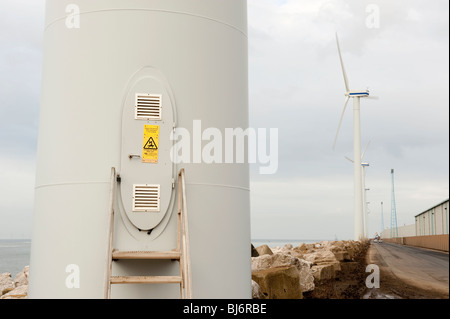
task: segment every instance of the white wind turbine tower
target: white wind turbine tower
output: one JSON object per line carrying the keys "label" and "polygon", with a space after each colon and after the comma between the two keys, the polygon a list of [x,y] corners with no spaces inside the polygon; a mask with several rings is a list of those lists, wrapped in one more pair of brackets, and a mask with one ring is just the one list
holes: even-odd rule
{"label": "white wind turbine tower", "polygon": [[[366,188],[365,180],[365,176],[366,174],[365,169],[370,166],[368,162],[362,162],[369,145],[370,145],[370,141],[369,141],[361,157],[361,167],[362,173],[361,171],[362,180],[361,185],[362,183],[362,190],[363,212],[363,230],[364,228],[363,236],[368,239],[368,204],[366,195],[366,191],[370,189]],[[346,156],[344,157],[350,162],[354,163],[354,161],[348,157]]]}
{"label": "white wind turbine tower", "polygon": [[369,90],[350,90],[348,80],[343,61],[338,38],[336,33],[336,39],[344,80],[346,90],[345,95],[346,97],[342,114],[339,123],[334,143],[333,150],[335,147],[339,132],[347,106],[350,98],[353,98],[353,112],[354,134],[354,156],[353,154],[354,162],[354,240],[360,240],[364,239],[364,226],[363,199],[361,159],[361,138],[360,115],[360,99],[369,97]]}

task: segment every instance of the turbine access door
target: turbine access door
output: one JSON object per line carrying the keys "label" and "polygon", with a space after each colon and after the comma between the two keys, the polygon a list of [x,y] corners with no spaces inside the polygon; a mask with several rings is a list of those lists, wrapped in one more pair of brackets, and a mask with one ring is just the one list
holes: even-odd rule
{"label": "turbine access door", "polygon": [[129,85],[127,94],[124,100],[122,119],[122,134],[121,167],[120,174],[121,178],[120,189],[123,207],[130,222],[139,230],[151,230],[160,224],[164,217],[171,212],[171,205],[173,193],[174,173],[174,165],[170,157],[170,151],[173,143],[170,139],[170,134],[174,126],[174,112],[170,89],[162,77],[155,69],[145,68],[134,76]]}

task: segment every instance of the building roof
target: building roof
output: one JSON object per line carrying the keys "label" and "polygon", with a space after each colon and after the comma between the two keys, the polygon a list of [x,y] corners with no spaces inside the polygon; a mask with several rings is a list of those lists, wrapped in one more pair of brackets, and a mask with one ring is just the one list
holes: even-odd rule
{"label": "building roof", "polygon": [[434,206],[426,210],[419,214],[415,215],[415,217],[419,216],[439,206],[450,200],[448,199],[445,200]]}

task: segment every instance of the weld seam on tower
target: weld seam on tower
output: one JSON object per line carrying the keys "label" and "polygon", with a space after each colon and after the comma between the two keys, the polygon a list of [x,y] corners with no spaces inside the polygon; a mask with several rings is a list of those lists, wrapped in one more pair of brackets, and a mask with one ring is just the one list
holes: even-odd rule
{"label": "weld seam on tower", "polygon": [[[94,13],[106,12],[121,11],[144,11],[149,12],[168,13],[191,16],[215,22],[226,26],[236,30],[241,33],[248,38],[248,34],[244,31],[231,24],[219,20],[204,16],[191,13],[178,11],[174,11],[159,9],[148,9],[142,8],[138,9],[130,8],[111,8],[113,9],[95,10],[83,12],[80,12],[80,15]],[[47,24],[44,29],[46,31],[50,26],[59,21],[64,20],[68,17],[65,16],[64,17],[58,18]]]}

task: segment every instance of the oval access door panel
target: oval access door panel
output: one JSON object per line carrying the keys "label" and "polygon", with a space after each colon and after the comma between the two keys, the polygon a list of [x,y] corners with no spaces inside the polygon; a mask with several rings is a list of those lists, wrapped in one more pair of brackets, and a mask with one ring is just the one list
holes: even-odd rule
{"label": "oval access door panel", "polygon": [[144,68],[133,77],[128,87],[128,91],[124,100],[122,119],[122,133],[121,166],[120,174],[121,178],[120,188],[123,207],[130,222],[140,230],[150,230],[156,227],[171,210],[171,205],[173,193],[174,173],[174,165],[170,156],[170,151],[173,143],[170,139],[170,134],[175,125],[172,95],[166,81],[158,71],[152,68]]}

